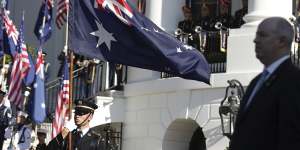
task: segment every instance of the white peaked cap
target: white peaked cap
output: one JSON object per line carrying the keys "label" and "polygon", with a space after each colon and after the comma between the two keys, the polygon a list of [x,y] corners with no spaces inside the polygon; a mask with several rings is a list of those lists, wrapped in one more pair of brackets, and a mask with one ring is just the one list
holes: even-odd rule
{"label": "white peaked cap", "polygon": [[24,116],[26,119],[28,116],[28,114],[26,112],[22,111],[18,111],[17,114],[17,116]]}

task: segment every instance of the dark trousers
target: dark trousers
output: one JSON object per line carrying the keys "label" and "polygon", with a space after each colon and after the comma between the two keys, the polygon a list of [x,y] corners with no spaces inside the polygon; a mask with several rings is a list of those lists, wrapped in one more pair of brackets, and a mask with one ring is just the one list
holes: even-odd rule
{"label": "dark trousers", "polygon": [[5,132],[5,128],[0,127],[0,150],[2,150],[3,144],[5,139],[4,136]]}

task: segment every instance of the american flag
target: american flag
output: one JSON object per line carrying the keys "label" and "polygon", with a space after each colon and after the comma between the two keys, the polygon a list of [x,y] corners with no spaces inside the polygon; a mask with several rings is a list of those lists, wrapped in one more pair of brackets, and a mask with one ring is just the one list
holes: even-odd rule
{"label": "american flag", "polygon": [[21,66],[20,55],[17,55],[15,58],[13,65],[13,66],[10,79],[11,79],[9,88],[8,93],[8,99],[14,104],[20,108],[21,108],[22,100],[22,87],[21,70]]}
{"label": "american flag", "polygon": [[69,12],[70,5],[69,0],[59,0],[57,6],[57,10],[56,17],[55,21],[58,28],[61,29],[61,28],[67,20],[66,19],[68,10]]}
{"label": "american flag", "polygon": [[[22,107],[22,79],[27,75],[30,68],[30,64],[27,51],[26,45],[24,39],[24,33],[23,35],[24,29],[24,13],[23,15],[20,28],[20,33],[18,38],[16,38],[17,41],[17,46],[16,48],[17,52],[14,57],[14,61],[11,76],[11,80],[8,93],[8,97],[11,102],[20,108]],[[9,37],[15,38],[16,37],[13,36],[17,34],[12,31],[16,31],[17,30],[7,31]],[[10,26],[11,28],[15,28],[11,20],[9,20],[8,16],[6,16],[7,22],[10,22]],[[7,28],[6,30],[11,30]],[[12,34],[10,36],[9,32],[10,33]],[[5,26],[8,27],[9,27],[9,26]]]}
{"label": "american flag", "polygon": [[52,127],[53,125],[52,134],[52,138],[56,137],[58,133],[62,130],[64,123],[65,119],[68,115],[69,109],[68,111],[69,97],[70,93],[69,92],[69,70],[67,62],[65,62],[64,66],[64,70],[63,79],[61,85],[60,92],[58,93],[58,97],[57,104],[55,112],[55,119],[53,120]]}
{"label": "american flag", "polygon": [[30,64],[29,58],[26,45],[24,39],[24,15],[23,15],[21,23],[20,31],[20,35],[18,41],[19,39],[17,47],[18,54],[19,52],[21,56],[20,55],[21,62],[20,60],[21,70],[21,78],[23,78],[27,75],[30,68],[31,67]]}

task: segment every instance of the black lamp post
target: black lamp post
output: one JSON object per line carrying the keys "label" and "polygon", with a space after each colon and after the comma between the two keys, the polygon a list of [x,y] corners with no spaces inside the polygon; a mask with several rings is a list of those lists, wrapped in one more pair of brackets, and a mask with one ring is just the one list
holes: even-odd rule
{"label": "black lamp post", "polygon": [[242,85],[241,84],[238,80],[233,79],[228,81],[229,85],[226,89],[225,97],[224,98],[221,102],[219,109],[219,113],[221,120],[222,129],[223,135],[229,138],[230,139],[233,132],[233,130],[235,123],[236,117],[239,109],[240,101],[242,98],[244,94],[244,90]]}

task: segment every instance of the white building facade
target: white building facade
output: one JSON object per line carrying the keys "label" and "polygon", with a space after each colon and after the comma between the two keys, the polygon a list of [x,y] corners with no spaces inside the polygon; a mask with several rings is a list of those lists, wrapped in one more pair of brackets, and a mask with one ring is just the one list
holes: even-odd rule
{"label": "white building facade", "polygon": [[[211,75],[210,85],[195,81],[187,80],[179,78],[173,78],[161,79],[159,72],[140,69],[129,67],[127,83],[124,88],[124,92],[113,93],[111,97],[98,97],[100,108],[98,111],[99,116],[95,124],[99,124],[111,122],[123,122],[122,150],[189,150],[190,142],[195,131],[198,127],[202,128],[205,139],[206,146],[208,150],[223,150],[229,145],[229,140],[222,135],[219,113],[219,108],[220,102],[224,97],[225,89],[228,85],[226,80],[237,79],[246,87],[253,77],[262,71],[262,66],[255,56],[253,40],[258,23],[265,18],[273,16],[281,16],[287,18],[292,18],[293,0],[249,0],[248,5],[248,13],[243,19],[247,22],[240,29],[230,29],[230,35],[228,39],[227,59],[226,72]],[[176,29],[178,21],[183,19],[181,8],[184,4],[186,0],[148,0],[145,15],[166,31],[170,33]],[[232,1],[232,7],[235,7],[241,3]]]}

